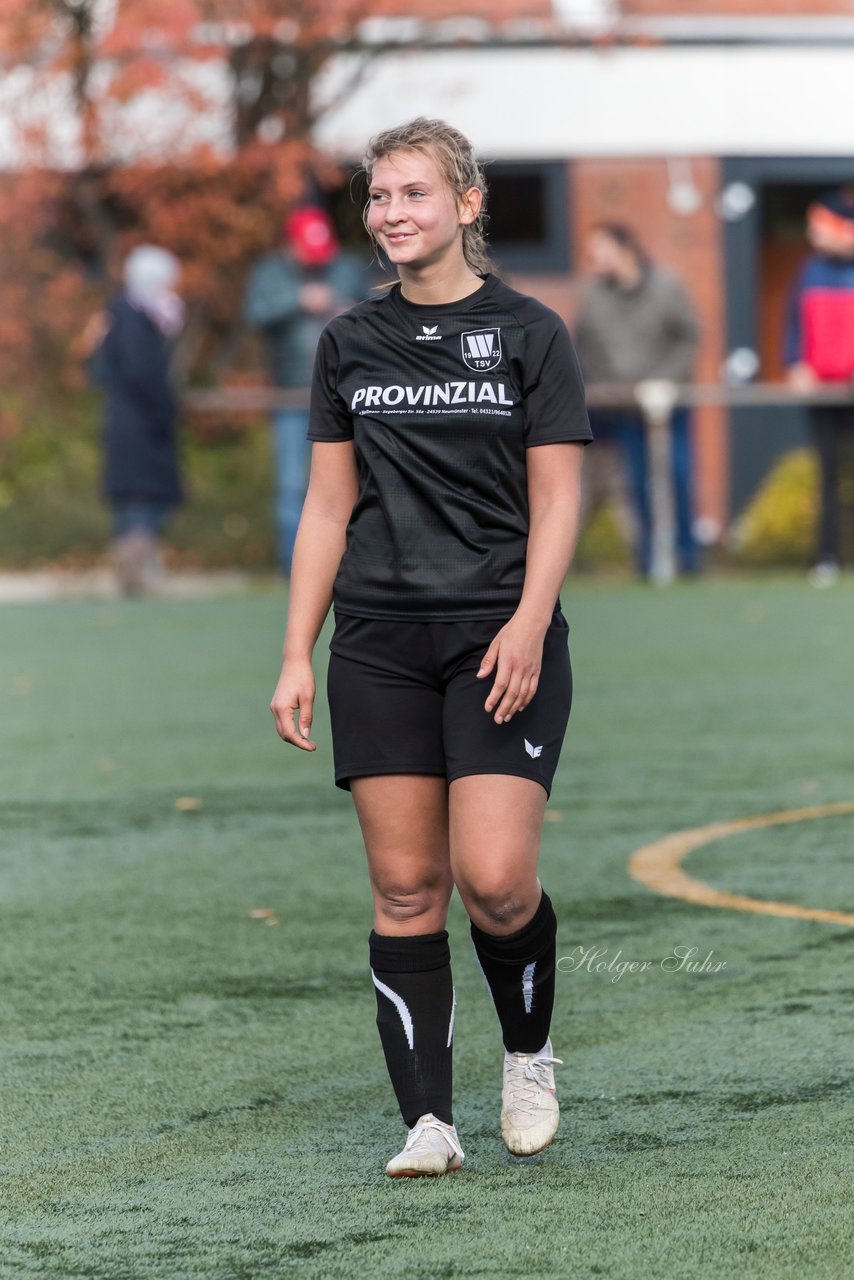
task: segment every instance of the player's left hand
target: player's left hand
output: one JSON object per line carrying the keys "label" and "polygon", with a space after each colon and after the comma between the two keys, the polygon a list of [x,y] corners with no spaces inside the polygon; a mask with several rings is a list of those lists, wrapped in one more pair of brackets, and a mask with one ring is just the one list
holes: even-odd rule
{"label": "player's left hand", "polygon": [[526,622],[514,616],[496,635],[485,654],[477,674],[477,679],[484,679],[494,671],[496,679],[483,708],[489,713],[493,712],[496,724],[506,723],[516,712],[525,708],[535,696],[541,669],[543,645],[546,628]]}

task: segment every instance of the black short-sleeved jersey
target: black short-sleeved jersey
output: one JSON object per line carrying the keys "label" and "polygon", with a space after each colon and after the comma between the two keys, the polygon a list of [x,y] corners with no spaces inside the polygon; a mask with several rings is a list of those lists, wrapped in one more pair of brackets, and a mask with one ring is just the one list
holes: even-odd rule
{"label": "black short-sleeved jersey", "polygon": [[360,490],[347,531],[347,544],[334,585],[333,602],[339,612],[371,618],[441,620],[509,616],[517,607],[523,586],[529,520],[525,448],[549,443],[592,440],[581,373],[565,324],[551,309],[489,275],[474,293],[454,303],[417,305],[402,297],[399,285],[331,320],[321,337],[314,368],[308,438],[317,442],[354,441]]}

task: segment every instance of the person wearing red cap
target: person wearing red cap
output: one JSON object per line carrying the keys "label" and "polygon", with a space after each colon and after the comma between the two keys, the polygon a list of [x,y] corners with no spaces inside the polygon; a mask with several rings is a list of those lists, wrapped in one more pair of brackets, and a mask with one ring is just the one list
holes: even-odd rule
{"label": "person wearing red cap", "polygon": [[339,244],[330,219],[324,211],[315,207],[303,207],[295,210],[286,219],[283,227],[284,237],[297,261],[305,267],[323,267],[334,261],[339,251]]}
{"label": "person wearing red cap", "polygon": [[[309,387],[317,342],[328,319],[367,296],[367,276],[361,265],[342,249],[329,216],[321,207],[306,204],[291,211],[282,225],[282,247],[260,259],[250,274],[243,309],[244,321],[263,334],[272,380],[278,388]],[[275,510],[277,558],[281,572],[289,578],[294,544],[306,487],[310,445],[306,437],[308,409],[276,409],[272,416],[276,465],[276,489]]]}
{"label": "person wearing red cap", "polygon": [[[788,381],[797,389],[808,390],[824,382],[851,382],[854,378],[854,187],[849,186],[823,194],[807,208],[807,237],[814,251],[803,264],[789,296],[784,355]],[[839,574],[839,528],[840,524],[839,459],[843,438],[854,436],[854,404],[813,404],[809,413],[820,466],[820,510],[816,558],[809,580],[818,587],[832,586]]]}

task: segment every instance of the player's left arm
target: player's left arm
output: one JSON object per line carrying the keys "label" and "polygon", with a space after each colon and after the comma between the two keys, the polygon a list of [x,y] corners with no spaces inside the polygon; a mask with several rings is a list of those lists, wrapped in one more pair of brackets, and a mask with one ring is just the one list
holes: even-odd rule
{"label": "player's left arm", "polygon": [[495,723],[502,723],[529,704],[536,692],[541,666],[544,637],[552,618],[556,601],[571,564],[578,534],[584,441],[537,445],[526,449],[529,509],[529,530],[523,591],[515,614],[497,634],[487,650],[477,677],[483,679],[495,671],[495,680],[483,709],[494,714]]}

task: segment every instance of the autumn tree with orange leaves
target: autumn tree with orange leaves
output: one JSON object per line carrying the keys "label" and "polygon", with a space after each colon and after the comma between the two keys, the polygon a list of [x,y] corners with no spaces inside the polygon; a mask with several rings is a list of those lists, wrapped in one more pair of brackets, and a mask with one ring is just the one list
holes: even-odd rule
{"label": "autumn tree with orange leaves", "polygon": [[132,245],[148,239],[174,250],[183,262],[191,315],[183,351],[184,369],[202,378],[215,376],[227,362],[247,263],[274,243],[284,209],[313,186],[333,180],[331,167],[309,142],[318,110],[311,88],[331,56],[356,50],[355,77],[370,58],[357,40],[358,24],[367,12],[367,0],[45,0],[5,0],[0,21],[0,66],[4,72],[2,105],[15,122],[9,154],[0,157],[0,222],[4,229],[0,251],[0,387],[24,394],[53,394],[81,377],[70,352],[84,320],[101,302],[123,256]]}

